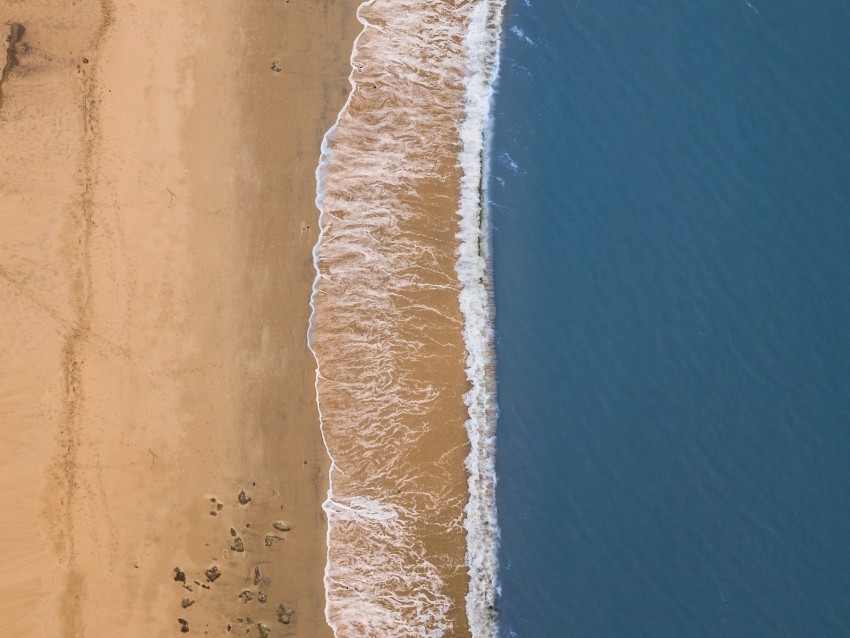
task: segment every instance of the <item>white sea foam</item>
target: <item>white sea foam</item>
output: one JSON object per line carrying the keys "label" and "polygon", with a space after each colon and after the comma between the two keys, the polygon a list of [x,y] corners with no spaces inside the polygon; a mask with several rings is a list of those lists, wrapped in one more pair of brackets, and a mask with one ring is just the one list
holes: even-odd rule
{"label": "white sea foam", "polygon": [[504,152],[499,154],[499,162],[503,165],[507,167],[512,173],[516,175],[520,173],[520,167],[512,157],[506,152]]}
{"label": "white sea foam", "polygon": [[470,415],[466,425],[471,447],[466,463],[469,476],[469,497],[464,524],[467,531],[467,559],[470,581],[466,604],[471,633],[476,638],[492,638],[497,632],[496,600],[498,531],[495,496],[495,429],[497,414],[494,368],[494,341],[489,220],[485,197],[487,162],[490,136],[492,101],[498,74],[503,0],[482,1],[473,9],[465,44],[467,59],[467,71],[465,81],[465,116],[461,128],[462,146],[460,164],[462,171],[459,213],[460,223],[460,246],[457,272],[461,287],[460,298],[464,321],[464,337],[467,353],[467,376],[472,389],[464,396]]}
{"label": "white sea foam", "polygon": [[521,40],[527,44],[534,46],[535,42],[517,25],[511,27],[510,31]]}
{"label": "white sea foam", "polygon": [[[365,27],[355,41],[351,57],[350,94],[335,123],[323,139],[321,160],[316,172],[321,234],[312,254],[317,274],[313,287],[309,345],[317,361],[316,390],[322,433],[331,463],[329,491],[324,506],[327,517],[326,616],[337,637],[439,637],[451,633],[451,598],[439,573],[452,565],[450,556],[410,561],[426,552],[416,530],[445,510],[461,510],[451,493],[439,490],[405,495],[404,499],[374,488],[374,478],[390,476],[401,487],[415,484],[423,470],[407,457],[427,433],[429,413],[445,391],[435,382],[414,378],[400,362],[428,362],[445,345],[438,336],[417,328],[411,314],[434,317],[448,327],[454,321],[444,308],[421,300],[430,289],[456,292],[459,298],[469,391],[464,395],[470,451],[466,461],[469,493],[462,520],[451,521],[442,529],[465,528],[469,588],[465,607],[472,637],[495,637],[496,555],[498,536],[495,507],[494,439],[496,414],[488,221],[484,204],[486,143],[493,86],[497,73],[503,0],[479,0],[456,8],[438,0],[370,0],[359,7],[358,18]],[[443,276],[434,238],[410,232],[409,222],[422,223],[422,210],[404,202],[418,198],[423,180],[442,181],[447,177],[434,160],[459,143],[460,185],[457,280]],[[380,85],[390,86],[387,100],[369,103],[370,110],[351,108],[357,91],[379,90]],[[440,463],[428,471],[439,477]],[[334,351],[333,361],[320,352]],[[441,137],[440,131],[449,131],[455,137]]]}

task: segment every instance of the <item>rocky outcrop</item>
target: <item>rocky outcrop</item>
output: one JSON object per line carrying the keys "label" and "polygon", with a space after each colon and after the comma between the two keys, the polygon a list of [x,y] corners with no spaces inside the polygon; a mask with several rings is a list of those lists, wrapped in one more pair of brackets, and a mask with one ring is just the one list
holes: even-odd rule
{"label": "rocky outcrop", "polygon": [[2,61],[2,69],[0,69],[0,107],[2,109],[3,87],[10,71],[18,64],[18,55],[19,45],[25,32],[24,26],[16,22],[12,22],[3,26],[1,31],[3,52],[0,55],[0,61]]}
{"label": "rocky outcrop", "polygon": [[295,610],[281,603],[278,608],[276,612],[277,618],[280,623],[285,624],[289,624],[293,615],[295,614]]}
{"label": "rocky outcrop", "polygon": [[210,569],[204,570],[204,573],[207,578],[209,582],[213,582],[222,575],[219,567],[216,565],[214,565],[209,568]]}

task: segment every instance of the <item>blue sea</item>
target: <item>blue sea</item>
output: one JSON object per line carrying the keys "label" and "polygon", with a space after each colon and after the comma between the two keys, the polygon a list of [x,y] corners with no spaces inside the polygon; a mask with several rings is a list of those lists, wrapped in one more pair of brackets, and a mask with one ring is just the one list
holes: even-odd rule
{"label": "blue sea", "polygon": [[507,638],[849,637],[850,621],[850,4],[845,0],[697,0],[692,2],[599,0],[511,0],[505,16],[501,70],[495,106],[488,195],[492,212],[499,402],[500,635]]}

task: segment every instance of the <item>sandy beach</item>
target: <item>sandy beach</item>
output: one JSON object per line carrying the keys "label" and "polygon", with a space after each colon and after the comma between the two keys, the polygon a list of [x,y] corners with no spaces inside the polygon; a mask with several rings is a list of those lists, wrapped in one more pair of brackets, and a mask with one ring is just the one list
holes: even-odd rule
{"label": "sandy beach", "polygon": [[351,0],[226,3],[191,0],[98,1],[0,0],[4,71],[0,79],[0,479],[5,496],[0,512],[0,611],[7,636],[167,636],[188,628],[190,633],[262,635],[264,625],[275,635],[330,636],[324,613],[325,519],[321,507],[327,488],[328,461],[317,424],[315,363],[306,343],[313,269],[311,251],[317,239],[314,174],[321,140],[348,95],[349,53],[359,26]]}

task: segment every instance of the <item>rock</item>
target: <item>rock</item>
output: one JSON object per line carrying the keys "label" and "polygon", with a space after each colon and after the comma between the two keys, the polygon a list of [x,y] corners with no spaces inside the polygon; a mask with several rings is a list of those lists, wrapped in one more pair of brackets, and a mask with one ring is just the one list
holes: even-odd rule
{"label": "rock", "polygon": [[285,523],[282,521],[275,521],[273,524],[274,529],[275,529],[282,532],[286,532],[290,531],[290,526]]}
{"label": "rock", "polygon": [[180,625],[180,631],[183,633],[188,633],[189,631],[189,626],[188,622],[184,619],[178,617],[178,621]]}
{"label": "rock", "polygon": [[246,493],[244,489],[240,489],[237,498],[238,503],[242,505],[247,505],[252,499]]}
{"label": "rock", "polygon": [[249,614],[246,618],[246,622],[249,624],[253,624],[253,617],[250,615]]}
{"label": "rock", "polygon": [[181,601],[181,607],[185,609],[195,603],[195,601],[191,599],[186,598]]}
{"label": "rock", "polygon": [[274,59],[272,63],[271,67],[270,67],[273,72],[278,73],[282,71],[280,64],[278,59]]}
{"label": "rock", "polygon": [[18,23],[13,22],[5,25],[2,32],[2,43],[4,47],[6,55],[6,59],[2,61],[0,68],[0,83],[4,80],[7,72],[18,64],[17,55],[17,45],[23,36],[25,31],[24,26]]}
{"label": "rock", "polygon": [[217,503],[216,506],[216,510],[219,511],[223,509],[224,505],[221,503]]}
{"label": "rock", "polygon": [[244,552],[245,548],[244,549],[244,544],[240,536],[236,536],[233,541],[231,545],[231,550],[238,552]]}
{"label": "rock", "polygon": [[270,634],[270,628],[262,623],[258,623],[257,626],[259,633],[259,638],[269,638]]}
{"label": "rock", "polygon": [[259,603],[264,604],[267,602],[267,596],[264,592],[260,591],[258,591],[257,596]]}
{"label": "rock", "polygon": [[237,536],[237,532],[235,528],[231,527],[230,529],[230,533],[232,537],[236,537]]}
{"label": "rock", "polygon": [[276,612],[277,617],[278,621],[284,624],[290,624],[291,618],[294,614],[295,610],[281,603],[278,608]]}
{"label": "rock", "polygon": [[247,604],[248,602],[252,601],[254,597],[253,593],[249,590],[243,590],[237,597],[242,600],[243,604]]}
{"label": "rock", "polygon": [[253,573],[253,582],[254,586],[259,585],[262,581],[262,575],[259,566],[255,566]]}
{"label": "rock", "polygon": [[218,566],[214,565],[208,569],[204,571],[204,573],[209,581],[209,582],[213,582],[221,576],[221,572]]}
{"label": "rock", "polygon": [[22,38],[26,30],[22,24],[13,22],[7,24],[5,28],[7,33],[6,38],[10,46],[17,44]]}
{"label": "rock", "polygon": [[270,547],[276,543],[284,539],[275,535],[265,535],[265,546]]}
{"label": "rock", "polygon": [[186,575],[179,567],[175,567],[173,571],[174,571],[174,581],[186,583]]}
{"label": "rock", "polygon": [[210,511],[210,515],[214,517],[218,516],[217,515],[217,512],[215,511]]}

